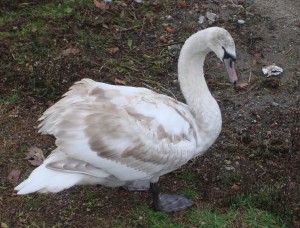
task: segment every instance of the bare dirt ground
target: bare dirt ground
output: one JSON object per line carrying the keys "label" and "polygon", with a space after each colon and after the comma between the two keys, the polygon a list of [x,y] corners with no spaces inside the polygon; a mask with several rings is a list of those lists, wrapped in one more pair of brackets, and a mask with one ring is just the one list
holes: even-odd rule
{"label": "bare dirt ground", "polygon": [[[151,197],[147,192],[135,193],[95,186],[77,187],[57,194],[17,196],[13,189],[15,185],[27,177],[34,168],[25,158],[28,148],[34,145],[44,150],[46,156],[55,148],[52,136],[42,136],[37,133],[37,120],[74,82],[86,77],[113,84],[145,86],[182,100],[176,77],[177,50],[187,37],[198,30],[210,26],[207,20],[199,25],[198,18],[209,10],[218,16],[214,25],[226,28],[235,39],[238,54],[237,67],[239,75],[239,84],[235,90],[227,83],[223,67],[214,56],[210,55],[205,64],[206,77],[210,88],[221,108],[223,119],[223,130],[215,144],[203,157],[195,159],[181,169],[161,178],[161,184],[165,192],[175,193],[188,189],[195,203],[195,209],[208,208],[225,212],[233,208],[243,212],[248,205],[256,210],[265,211],[279,219],[280,223],[274,222],[274,227],[300,227],[300,60],[300,0],[246,1],[189,1],[183,6],[174,1],[157,1],[138,4],[132,1],[113,2],[106,12],[92,5],[71,4],[66,6],[63,17],[58,14],[59,20],[50,15],[48,7],[43,14],[35,10],[49,4],[42,1],[16,2],[4,1],[0,3],[0,17],[15,13],[14,20],[0,21],[0,211],[0,227],[107,227],[111,226],[130,227],[147,227],[144,207],[150,207]],[[261,74],[261,67],[274,63],[284,69],[283,75],[267,78]],[[188,222],[189,211],[168,215],[168,221],[188,227],[193,226]],[[236,218],[233,224],[240,228],[244,223]],[[72,54],[61,54],[70,47],[74,48]],[[29,27],[37,20],[44,26]],[[20,176],[10,177],[12,171],[21,172]],[[244,19],[246,24],[237,24],[238,19]]]}

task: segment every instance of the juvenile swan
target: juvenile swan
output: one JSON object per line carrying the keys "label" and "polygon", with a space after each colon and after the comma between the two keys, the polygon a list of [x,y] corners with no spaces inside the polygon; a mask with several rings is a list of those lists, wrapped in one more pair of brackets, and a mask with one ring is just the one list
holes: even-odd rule
{"label": "juvenile swan", "polygon": [[155,210],[170,212],[182,210],[192,205],[191,201],[179,195],[168,195],[160,193],[158,182],[160,176],[177,169],[192,159],[203,154],[214,142],[220,133],[222,123],[220,110],[218,104],[211,94],[206,84],[203,72],[203,66],[206,55],[212,50],[225,65],[231,83],[236,84],[237,76],[234,67],[236,56],[234,41],[230,35],[225,29],[217,27],[211,27],[195,33],[187,39],[181,50],[178,63],[178,74],[181,90],[186,100],[187,104],[182,103],[172,98],[144,88],[111,85],[94,81],[90,79],[84,79],[74,84],[61,100],[45,111],[40,119],[39,132],[43,134],[53,134],[56,138],[56,148],[40,166],[33,171],[29,177],[15,188],[19,194],[26,194],[38,191],[42,193],[51,192],[58,192],[76,185],[97,184],[111,187],[122,186],[142,181],[150,182],[150,189],[153,195],[153,206]]}

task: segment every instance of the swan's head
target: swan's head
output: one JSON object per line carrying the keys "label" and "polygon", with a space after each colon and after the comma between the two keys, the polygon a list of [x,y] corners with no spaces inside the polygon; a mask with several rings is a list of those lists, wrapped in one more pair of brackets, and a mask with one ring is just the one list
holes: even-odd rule
{"label": "swan's head", "polygon": [[237,75],[234,66],[235,60],[236,62],[236,57],[235,46],[233,38],[231,36],[228,31],[222,28],[214,27],[213,29],[212,27],[212,32],[211,36],[213,37],[210,42],[209,46],[215,53],[222,62],[224,62],[229,78],[229,81],[234,84],[236,84],[237,80]]}

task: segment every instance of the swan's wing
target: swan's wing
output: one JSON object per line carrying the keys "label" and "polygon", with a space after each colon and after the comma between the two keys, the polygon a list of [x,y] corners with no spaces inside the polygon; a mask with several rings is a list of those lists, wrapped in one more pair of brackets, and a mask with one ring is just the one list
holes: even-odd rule
{"label": "swan's wing", "polygon": [[[99,83],[83,95],[85,99],[81,97],[75,99],[72,95],[74,88],[62,100],[45,112],[41,126],[41,131],[48,133],[46,129],[51,128],[50,132],[54,134],[57,139],[56,143],[59,149],[75,159],[86,161],[123,181],[139,179],[148,179],[159,176],[177,168],[193,157],[196,147],[196,128],[191,115],[186,106],[168,97],[157,94],[149,90],[124,87],[103,88],[110,85]],[[62,103],[65,98],[66,106]]]}

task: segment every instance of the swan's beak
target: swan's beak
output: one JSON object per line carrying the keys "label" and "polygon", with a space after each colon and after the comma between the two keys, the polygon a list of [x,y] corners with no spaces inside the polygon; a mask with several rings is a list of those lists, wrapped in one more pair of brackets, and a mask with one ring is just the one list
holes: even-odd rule
{"label": "swan's beak", "polygon": [[229,80],[232,84],[236,84],[237,82],[237,76],[234,66],[234,61],[230,58],[226,59],[223,60],[223,61],[225,65],[229,78]]}

